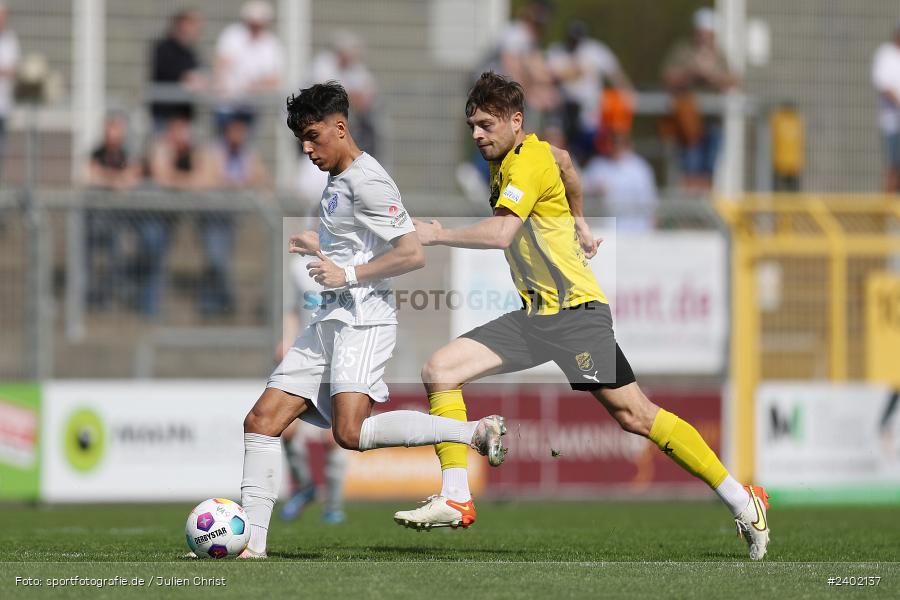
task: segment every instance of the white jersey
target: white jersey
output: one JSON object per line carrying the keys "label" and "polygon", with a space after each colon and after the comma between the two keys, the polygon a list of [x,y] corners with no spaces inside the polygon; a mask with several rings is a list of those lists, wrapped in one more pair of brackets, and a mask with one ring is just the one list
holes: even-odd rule
{"label": "white jersey", "polygon": [[[329,176],[320,204],[320,220],[318,232],[321,251],[340,267],[363,265],[391,249],[391,240],[415,230],[411,219],[403,206],[397,186],[381,165],[371,156],[364,152],[346,169],[336,176]],[[396,305],[388,278],[361,283],[347,288],[323,291],[321,304],[312,317],[312,323],[328,320],[338,320],[354,326],[389,324],[397,324]]]}

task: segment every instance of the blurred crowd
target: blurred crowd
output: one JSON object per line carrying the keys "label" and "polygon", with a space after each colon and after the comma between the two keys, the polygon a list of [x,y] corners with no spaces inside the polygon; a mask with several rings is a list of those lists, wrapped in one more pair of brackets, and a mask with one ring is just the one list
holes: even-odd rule
{"label": "blurred crowd", "polygon": [[[271,192],[275,186],[256,145],[260,112],[266,104],[281,100],[285,62],[283,45],[272,29],[274,11],[268,2],[253,0],[242,5],[238,21],[225,27],[218,36],[212,60],[208,62],[197,49],[204,22],[199,10],[189,9],[172,14],[165,32],[150,47],[148,69],[151,99],[147,106],[151,124],[146,140],[136,142],[126,113],[112,112],[105,118],[102,136],[89,158],[83,182],[93,192],[119,193],[134,190],[168,190],[200,196],[216,191]],[[165,263],[178,215],[151,211],[129,213],[104,210],[88,211],[86,217],[88,274],[87,304],[90,309],[103,308],[123,297],[135,310],[151,318],[158,316],[166,274]],[[336,79],[349,90],[354,134],[361,148],[376,155],[379,143],[375,117],[377,90],[374,77],[363,61],[363,45],[359,38],[349,31],[338,31],[330,47],[315,55],[306,84]],[[198,289],[197,309],[204,318],[233,315],[236,307],[232,271],[236,227],[234,211],[207,210],[190,217],[206,262]],[[303,206],[310,208],[316,205],[327,178],[301,152],[298,144],[296,190]],[[200,127],[198,97],[212,104],[212,127]],[[209,139],[200,140],[196,131],[210,129]],[[0,38],[0,63],[2,67],[3,42]],[[128,197],[114,193],[124,204]]]}
{"label": "blurred crowd", "polygon": [[[667,93],[666,110],[648,113],[615,50],[594,35],[586,22],[576,20],[562,24],[560,40],[548,34],[555,15],[550,0],[532,0],[522,3],[476,71],[495,70],[521,82],[526,92],[526,127],[553,144],[568,149],[581,170],[587,197],[601,200],[603,214],[616,217],[619,229],[638,232],[655,229],[654,209],[660,200],[656,185],[664,169],[666,184],[696,195],[710,190],[722,139],[721,113],[700,102],[705,95],[718,96],[741,85],[715,39],[719,27],[714,10],[705,7],[690,15],[692,33],[661,56],[657,82],[652,91]],[[275,13],[270,1],[250,0],[217,35],[208,57],[201,50],[205,16],[197,9],[184,9],[170,16],[147,52],[146,119],[135,118],[135,112],[109,112],[82,176],[87,189],[127,202],[126,190],[158,189],[200,196],[227,190],[263,197],[276,187],[258,148],[262,110],[282,102],[287,84],[285,47],[273,28]],[[116,300],[108,290],[122,288],[135,310],[151,318],[158,314],[176,218],[149,210],[132,217],[99,210],[87,213],[88,307],[103,308]],[[351,100],[351,127],[361,148],[378,157],[382,150],[377,82],[366,62],[363,40],[351,31],[334,31],[305,68],[305,84],[335,79],[347,87]],[[198,313],[213,317],[234,313],[236,303],[232,273],[236,234],[235,212],[210,210],[177,217],[189,223],[206,262],[196,301]],[[900,182],[900,26],[893,40],[879,49],[873,64],[873,79],[881,99],[881,123],[887,158],[885,189],[896,192]],[[0,1],[0,154],[20,65],[20,48]],[[327,178],[298,149],[293,192],[305,207],[315,207]],[[773,144],[775,166],[784,165],[784,189],[796,189],[803,158],[802,144]],[[473,150],[472,159],[456,171],[463,190],[482,190],[488,167]],[[802,135],[787,109],[772,127],[774,139]],[[636,116],[643,119],[639,146],[634,133]],[[652,163],[638,150],[653,150]]]}
{"label": "blurred crowd", "polygon": [[[211,56],[203,56],[199,44],[205,26],[202,13],[190,8],[171,15],[163,31],[148,49],[146,127],[134,127],[134,114],[114,111],[106,116],[101,135],[87,162],[82,182],[90,190],[128,202],[126,191],[149,189],[176,191],[197,196],[223,190],[259,193],[275,189],[257,146],[261,109],[280,101],[286,87],[284,45],[273,29],[274,7],[266,0],[251,0],[243,4],[235,20],[218,32]],[[654,169],[635,149],[632,136],[636,98],[635,88],[613,49],[593,35],[585,21],[568,22],[559,41],[547,39],[554,6],[547,0],[532,0],[523,4],[502,32],[478,72],[489,68],[521,82],[526,92],[526,126],[551,143],[568,149],[581,169],[587,196],[603,199],[604,213],[618,218],[618,227],[636,232],[653,229],[658,194]],[[166,285],[166,261],[177,220],[189,221],[206,261],[195,305],[202,316],[215,317],[234,313],[236,303],[232,273],[236,234],[235,212],[220,210],[195,211],[191,216],[149,211],[135,213],[94,210],[86,213],[88,275],[87,307],[103,309],[123,294],[135,310],[151,318],[159,314],[161,294]],[[680,188],[702,192],[710,188],[721,138],[720,115],[703,113],[697,98],[701,93],[720,93],[739,85],[715,40],[716,16],[706,7],[693,14],[693,36],[676,44],[664,59],[659,76],[671,96],[671,112],[660,120],[660,129],[677,167]],[[381,151],[377,81],[365,62],[363,41],[351,31],[335,31],[328,46],[312,57],[304,84],[337,79],[347,88],[351,101],[351,128],[360,147],[377,157]],[[15,34],[6,23],[6,10],[0,2],[0,152],[20,54]],[[294,191],[303,206],[314,208],[327,179],[298,149]],[[468,169],[457,174],[485,178],[487,166],[475,155]]]}
{"label": "blurred crowd", "polygon": [[[525,122],[544,139],[567,149],[583,169],[586,193],[605,198],[608,214],[622,218],[618,225],[634,229],[652,228],[652,208],[657,198],[655,176],[648,162],[634,151],[632,137],[636,98],[634,87],[616,55],[609,46],[592,36],[587,24],[577,20],[566,23],[564,39],[547,45],[545,36],[553,15],[553,4],[545,0],[534,0],[523,5],[504,31],[485,67],[508,75],[524,85],[528,110]],[[706,93],[719,94],[739,85],[715,39],[716,15],[712,9],[702,8],[693,15],[693,37],[677,43],[663,60],[660,78],[671,95],[671,113],[660,120],[660,128],[665,142],[674,149],[679,173],[679,186],[688,191],[705,191],[710,188],[721,139],[720,115],[703,114],[697,96]]]}

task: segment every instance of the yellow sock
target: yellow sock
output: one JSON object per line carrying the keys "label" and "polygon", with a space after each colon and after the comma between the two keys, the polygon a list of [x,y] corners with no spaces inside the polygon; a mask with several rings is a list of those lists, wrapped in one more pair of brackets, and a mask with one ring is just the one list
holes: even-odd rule
{"label": "yellow sock", "polygon": [[[461,389],[432,392],[428,395],[430,407],[430,414],[463,421],[467,420],[466,408]],[[450,468],[467,468],[467,445],[462,443],[444,442],[435,445],[435,449],[441,465],[442,470]]]}
{"label": "yellow sock", "polygon": [[701,479],[715,490],[729,474],[716,455],[693,426],[667,411],[660,409],[652,425],[649,437],[661,450],[683,468],[695,476]]}

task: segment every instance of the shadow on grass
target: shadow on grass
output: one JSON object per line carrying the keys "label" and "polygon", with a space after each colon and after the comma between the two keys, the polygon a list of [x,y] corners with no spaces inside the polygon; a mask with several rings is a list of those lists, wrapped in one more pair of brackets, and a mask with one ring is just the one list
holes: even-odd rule
{"label": "shadow on grass", "polygon": [[291,560],[305,560],[318,561],[328,559],[326,555],[320,552],[269,552],[268,556],[272,558]]}
{"label": "shadow on grass", "polygon": [[483,559],[509,560],[509,555],[518,554],[514,551],[507,549],[449,549],[420,546],[368,545],[337,545],[324,547],[321,552],[291,551],[268,552],[271,558],[290,560],[311,560],[335,562],[369,560],[381,560],[402,562],[419,561],[457,561],[462,562]]}
{"label": "shadow on grass", "polygon": [[515,550],[505,549],[463,548],[440,548],[419,546],[368,545],[361,549],[373,553],[377,553],[409,555],[448,556],[496,555],[512,554]]}

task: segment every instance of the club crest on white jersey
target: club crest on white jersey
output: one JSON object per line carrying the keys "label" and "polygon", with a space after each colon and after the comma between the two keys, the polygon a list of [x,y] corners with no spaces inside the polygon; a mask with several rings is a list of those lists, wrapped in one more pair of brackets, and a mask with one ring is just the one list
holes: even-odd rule
{"label": "club crest on white jersey", "polygon": [[[404,207],[396,184],[379,163],[367,153],[362,153],[350,166],[338,175],[329,177],[320,205],[319,241],[323,253],[340,267],[363,265],[391,249],[391,241],[402,235],[416,231]],[[313,322],[333,319],[354,325],[397,324],[396,307],[389,279],[364,282],[345,290],[326,290],[322,295],[322,302],[312,318]]]}

